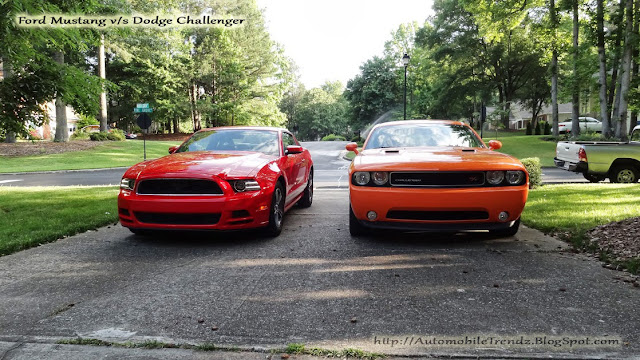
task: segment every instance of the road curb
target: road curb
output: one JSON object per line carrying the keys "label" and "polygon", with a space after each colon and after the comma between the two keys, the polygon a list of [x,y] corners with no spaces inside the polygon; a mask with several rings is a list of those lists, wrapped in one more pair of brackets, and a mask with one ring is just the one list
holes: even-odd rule
{"label": "road curb", "polygon": [[100,171],[121,170],[125,170],[130,167],[114,167],[112,168],[85,169],[61,170],[40,171],[28,172],[0,173],[0,176],[6,175],[17,176],[21,175],[40,174],[49,174],[62,173],[85,172],[96,172]]}

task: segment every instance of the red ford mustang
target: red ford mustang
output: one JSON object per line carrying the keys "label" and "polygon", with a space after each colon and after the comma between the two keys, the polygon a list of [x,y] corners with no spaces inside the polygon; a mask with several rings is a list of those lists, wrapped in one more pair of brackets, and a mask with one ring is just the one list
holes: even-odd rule
{"label": "red ford mustang", "polygon": [[120,223],[136,234],[145,230],[162,229],[199,230],[229,230],[264,227],[269,235],[276,236],[281,232],[284,213],[297,203],[304,208],[310,206],[313,199],[313,164],[309,152],[301,146],[292,134],[285,129],[262,127],[222,127],[198,131],[182,144],[169,149],[170,155],[161,158],[140,163],[127,170],[122,178],[118,200]]}

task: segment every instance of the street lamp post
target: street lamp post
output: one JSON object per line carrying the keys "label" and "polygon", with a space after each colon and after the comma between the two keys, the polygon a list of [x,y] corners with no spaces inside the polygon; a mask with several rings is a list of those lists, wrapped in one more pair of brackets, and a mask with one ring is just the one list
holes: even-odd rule
{"label": "street lamp post", "polygon": [[406,53],[405,52],[402,58],[402,59],[404,66],[404,120],[408,119],[407,118],[406,114],[407,102],[407,68],[410,60],[410,56]]}

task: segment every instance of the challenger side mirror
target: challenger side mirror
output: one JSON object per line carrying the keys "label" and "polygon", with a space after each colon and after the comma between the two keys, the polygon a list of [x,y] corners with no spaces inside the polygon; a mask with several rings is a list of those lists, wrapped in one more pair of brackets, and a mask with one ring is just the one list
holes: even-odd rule
{"label": "challenger side mirror", "polygon": [[172,153],[176,152],[179,147],[180,146],[173,146],[171,147],[170,147],[168,152],[170,153],[168,154],[174,154]]}
{"label": "challenger side mirror", "polygon": [[490,140],[488,144],[490,150],[497,150],[501,148],[502,148],[502,144],[500,141],[496,140]]}
{"label": "challenger side mirror", "polygon": [[357,143],[353,142],[349,143],[345,146],[346,150],[354,152],[356,155],[360,153],[358,152],[357,147],[358,147]]}

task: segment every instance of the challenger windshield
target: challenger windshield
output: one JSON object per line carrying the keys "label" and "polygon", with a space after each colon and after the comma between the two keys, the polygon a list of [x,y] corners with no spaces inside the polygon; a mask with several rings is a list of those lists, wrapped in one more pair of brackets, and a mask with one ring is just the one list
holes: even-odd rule
{"label": "challenger windshield", "polygon": [[369,135],[365,149],[408,147],[484,147],[481,141],[468,127],[461,125],[439,124],[440,123],[428,124],[402,124],[378,127]]}

